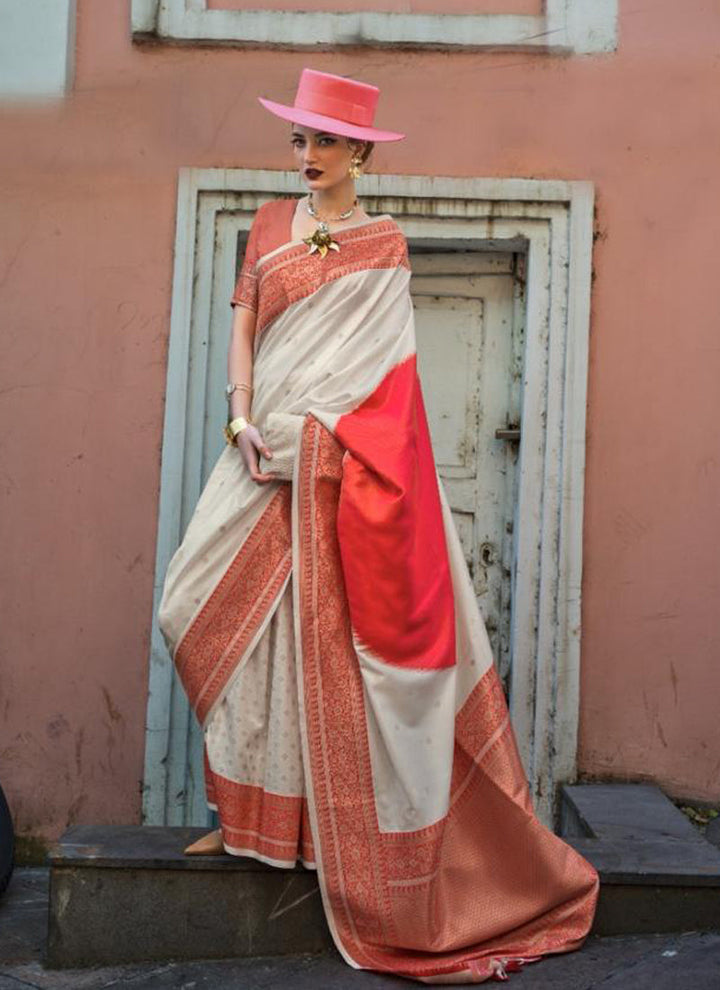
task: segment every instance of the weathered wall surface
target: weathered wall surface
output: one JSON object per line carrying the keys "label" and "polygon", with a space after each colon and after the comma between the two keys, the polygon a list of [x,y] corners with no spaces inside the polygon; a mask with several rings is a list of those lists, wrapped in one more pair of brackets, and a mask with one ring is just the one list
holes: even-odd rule
{"label": "weathered wall surface", "polygon": [[383,172],[588,179],[597,185],[597,217],[591,333],[584,557],[580,764],[587,775],[649,776],[676,795],[720,799],[718,560],[720,475],[717,403],[716,216],[720,195],[720,132],[717,123],[719,9],[706,0],[621,6],[620,49],[613,55],[565,58],[542,55],[359,51],[316,54],[132,45],[127,3],[100,4],[80,0],[77,19],[76,79],[72,96],[56,106],[0,109],[2,342],[1,391],[3,599],[1,776],[20,831],[53,838],[72,822],[134,822],[140,814],[149,637],[178,167],[293,167],[287,130],[255,101],[257,93],[290,102],[303,65],[370,79],[383,91],[376,122],[408,132],[406,141],[375,149],[374,168]]}

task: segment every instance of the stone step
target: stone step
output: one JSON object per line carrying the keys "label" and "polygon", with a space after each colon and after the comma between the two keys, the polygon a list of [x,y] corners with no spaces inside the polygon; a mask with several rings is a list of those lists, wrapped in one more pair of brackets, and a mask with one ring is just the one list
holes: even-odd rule
{"label": "stone step", "polygon": [[657,786],[649,784],[619,784],[568,784],[561,790],[561,817],[559,833],[596,867],[601,877],[601,892],[593,930],[595,934],[637,934],[691,931],[720,931],[720,851],[703,836]]}
{"label": "stone step", "polygon": [[[238,958],[320,952],[333,945],[325,919],[315,871],[299,866],[292,870],[277,869],[248,858],[229,856],[184,856],[183,849],[207,830],[187,827],[83,825],[71,827],[49,851],[50,901],[46,965],[50,968],[84,967],[148,961]],[[615,784],[565,786],[562,796],[561,835],[599,869],[602,890],[592,933],[606,935],[720,930],[720,851],[706,841],[656,786]]]}
{"label": "stone step", "polygon": [[291,870],[274,868],[248,858],[232,856],[185,856],[183,848],[207,832],[207,828],[148,826],[74,825],[49,850],[50,882],[49,919],[46,965],[50,968],[81,967],[158,960],[216,959],[321,952],[333,944],[325,920],[316,872],[299,866]]}

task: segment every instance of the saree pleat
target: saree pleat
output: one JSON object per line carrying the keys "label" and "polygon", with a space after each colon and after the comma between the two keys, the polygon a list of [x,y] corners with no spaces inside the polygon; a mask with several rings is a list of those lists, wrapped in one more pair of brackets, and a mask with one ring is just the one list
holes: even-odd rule
{"label": "saree pleat", "polygon": [[205,727],[205,779],[208,805],[218,811],[226,850],[232,854],[250,856],[275,866],[293,867],[299,858],[307,868],[314,866],[312,839],[307,817],[297,698],[292,597],[292,586],[288,583],[281,594],[273,616],[249,657],[222,697]]}
{"label": "saree pleat", "polygon": [[537,820],[501,684],[445,493],[436,472],[417,370],[407,244],[397,225],[387,216],[339,231],[340,253],[320,261],[293,240],[264,251],[260,232],[269,215],[288,207],[270,203],[260,209],[233,300],[257,310],[253,415],[277,460],[262,464],[278,478],[264,487],[251,482],[235,448],[226,448],[213,470],[166,578],[159,620],[183,686],[204,731],[207,800],[219,815],[225,850],[286,868],[299,861],[317,870],[326,916],[338,950],[352,967],[397,973],[420,982],[470,983],[499,978],[547,954],[579,948],[590,930],[598,897],[599,876],[590,864]]}

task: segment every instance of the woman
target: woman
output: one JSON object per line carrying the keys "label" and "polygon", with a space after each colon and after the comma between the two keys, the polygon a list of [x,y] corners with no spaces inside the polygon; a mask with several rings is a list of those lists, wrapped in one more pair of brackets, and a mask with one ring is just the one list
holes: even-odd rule
{"label": "woman", "polygon": [[208,805],[218,811],[221,828],[186,849],[188,854],[219,853],[250,856],[279,867],[317,868],[326,917],[338,948],[350,966],[392,972],[423,982],[483,982],[549,954],[579,948],[591,927],[598,894],[598,875],[590,864],[536,819],[487,636],[434,460],[417,372],[407,242],[392,216],[369,217],[357,204],[353,180],[375,141],[400,139],[405,135],[372,127],[378,88],[350,79],[304,69],[293,107],[260,99],[273,114],[292,122],[291,141],[308,196],[265,203],[256,212],[232,301],[235,309],[228,363],[229,441],[207,482],[185,535],[168,569],[158,620],[204,734]]}

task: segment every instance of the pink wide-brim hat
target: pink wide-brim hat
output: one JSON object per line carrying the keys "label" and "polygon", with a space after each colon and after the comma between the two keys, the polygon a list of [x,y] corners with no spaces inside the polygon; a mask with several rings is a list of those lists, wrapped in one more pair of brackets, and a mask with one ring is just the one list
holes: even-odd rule
{"label": "pink wide-brim hat", "polygon": [[404,138],[405,134],[398,132],[378,129],[372,126],[379,95],[379,87],[348,78],[307,68],[302,70],[293,106],[289,106],[258,96],[259,102],[275,115],[289,121],[332,133],[370,141],[392,141]]}

